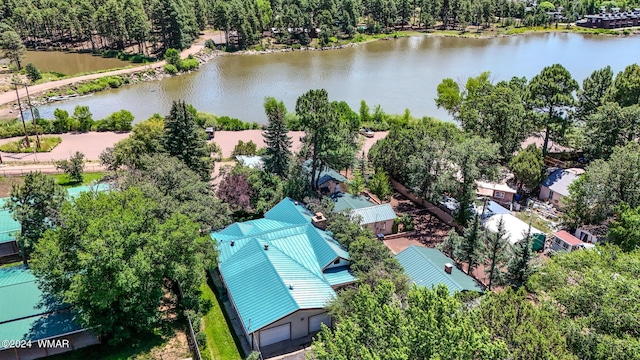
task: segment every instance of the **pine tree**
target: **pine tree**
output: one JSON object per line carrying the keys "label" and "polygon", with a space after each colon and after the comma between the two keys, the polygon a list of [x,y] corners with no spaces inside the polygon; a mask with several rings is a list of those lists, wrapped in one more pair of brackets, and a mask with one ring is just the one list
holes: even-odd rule
{"label": "pine tree", "polygon": [[498,224],[497,232],[489,234],[485,237],[486,255],[486,264],[488,267],[484,273],[489,275],[489,290],[491,290],[494,285],[500,285],[504,283],[505,279],[505,274],[502,268],[506,265],[508,258],[508,251],[509,245],[503,219],[501,217]]}
{"label": "pine tree", "polygon": [[529,227],[523,239],[514,245],[513,249],[513,253],[507,265],[507,283],[514,288],[518,288],[522,286],[526,283],[533,272],[531,261],[534,255],[532,249],[531,224]]}
{"label": "pine tree", "polygon": [[164,148],[171,156],[175,156],[184,162],[187,166],[198,174],[205,181],[209,180],[213,166],[213,162],[207,150],[205,135],[202,129],[200,129],[196,123],[194,114],[190,112],[186,103],[182,101],[174,101],[169,116],[165,117],[164,126],[165,131],[164,138]]}
{"label": "pine tree", "polygon": [[476,215],[472,224],[464,230],[463,238],[460,244],[459,254],[458,258],[468,264],[467,273],[471,274],[478,265],[484,262],[485,247],[483,241],[484,235],[480,229],[479,220],[479,216]]}
{"label": "pine tree", "polygon": [[284,177],[288,170],[291,153],[290,149],[291,143],[291,137],[288,136],[288,130],[285,119],[286,112],[286,107],[282,101],[278,102],[274,97],[266,97],[264,105],[265,111],[268,118],[268,124],[263,134],[266,146],[266,155],[264,161],[266,170],[274,174]]}

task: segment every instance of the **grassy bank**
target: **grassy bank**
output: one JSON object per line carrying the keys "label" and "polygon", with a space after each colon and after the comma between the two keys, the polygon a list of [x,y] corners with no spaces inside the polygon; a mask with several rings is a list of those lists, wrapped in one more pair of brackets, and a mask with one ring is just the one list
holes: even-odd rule
{"label": "grassy bank", "polygon": [[39,152],[37,153],[49,152],[62,142],[61,137],[40,137],[40,148],[36,149],[36,137],[29,137],[30,145],[29,147],[24,146],[24,139],[19,140],[0,145],[0,151],[8,153],[28,153]]}
{"label": "grassy bank", "polygon": [[211,288],[215,286],[211,283],[209,284],[206,283],[201,286],[202,298],[211,303],[212,305],[208,313],[204,315],[203,320],[204,331],[207,337],[206,348],[200,351],[208,353],[210,359],[221,360],[238,360],[242,359],[232,333],[231,325],[224,313],[222,307],[222,303]]}

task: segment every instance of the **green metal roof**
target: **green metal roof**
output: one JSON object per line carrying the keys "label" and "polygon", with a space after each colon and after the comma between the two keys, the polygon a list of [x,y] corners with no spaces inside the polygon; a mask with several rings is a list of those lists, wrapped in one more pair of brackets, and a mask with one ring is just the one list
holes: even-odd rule
{"label": "green metal roof", "polygon": [[219,269],[247,333],[251,333],[264,327],[299,309],[323,308],[335,295],[332,286],[353,282],[353,276],[347,273],[324,270],[338,258],[349,259],[349,253],[325,232],[311,225],[311,215],[306,208],[287,197],[265,214],[265,218],[234,224],[219,232],[210,234],[212,238],[217,241],[219,253]]}
{"label": "green metal roof", "polygon": [[356,279],[348,266],[339,266],[341,267],[336,267],[325,270],[324,275],[328,282],[333,285],[349,283],[356,281]]}
{"label": "green metal roof", "polygon": [[[419,286],[426,286],[432,288],[438,284],[442,284],[446,285],[451,293],[462,291],[477,291],[482,292],[483,288],[471,277],[465,274],[455,266],[455,262],[436,249],[413,245],[396,255],[396,258],[404,268],[405,272],[414,283]],[[444,268],[447,263],[454,264],[451,275],[445,272]]]}
{"label": "green metal roof", "polygon": [[7,210],[3,209],[4,205],[8,198],[0,198],[0,243],[14,241],[15,239],[14,233],[20,230],[20,224],[12,218],[11,213]]}
{"label": "green metal roof", "polygon": [[334,203],[334,207],[333,212],[339,212],[345,210],[358,209],[363,208],[370,207],[375,205],[366,197],[362,196],[357,196],[349,194],[344,194],[344,195],[337,197],[333,199]]}
{"label": "green metal roof", "polygon": [[37,340],[59,335],[81,329],[79,325],[74,321],[75,316],[72,312],[68,311],[68,307],[56,301],[52,297],[45,294],[38,288],[35,277],[25,265],[0,269],[0,317],[0,339],[14,339]]}
{"label": "green metal roof", "polygon": [[76,320],[76,314],[68,310],[63,310],[58,312],[27,318],[0,324],[0,339],[29,340],[34,341],[54,337],[83,329]]}
{"label": "green metal roof", "polygon": [[391,220],[396,218],[396,214],[390,204],[385,204],[377,205],[364,208],[356,209],[351,212],[351,217],[361,216],[361,224],[369,224],[377,222]]}

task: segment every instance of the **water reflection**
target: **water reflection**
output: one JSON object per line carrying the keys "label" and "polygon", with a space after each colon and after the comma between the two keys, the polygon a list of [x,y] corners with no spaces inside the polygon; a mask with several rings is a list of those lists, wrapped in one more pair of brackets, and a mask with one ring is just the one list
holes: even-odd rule
{"label": "water reflection", "polygon": [[489,39],[448,38],[426,36],[374,42],[340,50],[291,52],[260,55],[231,55],[218,57],[197,72],[191,74],[99,93],[89,98],[74,100],[41,108],[42,116],[51,116],[55,105],[70,110],[78,104],[89,105],[96,118],[101,118],[120,108],[129,109],[141,120],[156,112],[167,114],[172,100],[183,99],[204,111],[236,117],[248,121],[264,122],[266,118],[262,106],[265,96],[272,96],[284,101],[290,111],[294,109],[296,98],[310,89],[326,88],[332,100],[346,100],[354,109],[358,108],[361,99],[366,99],[370,106],[381,104],[386,112],[401,113],[408,107],[414,115],[449,118],[444,110],[435,107],[436,85],[444,78],[449,77],[463,81],[484,71],[491,71],[494,81],[509,79],[514,76],[532,77],[544,67],[556,63],[561,63],[580,81],[594,70],[609,65],[617,72],[640,58],[640,37],[617,38],[584,36],[576,34],[554,33]]}

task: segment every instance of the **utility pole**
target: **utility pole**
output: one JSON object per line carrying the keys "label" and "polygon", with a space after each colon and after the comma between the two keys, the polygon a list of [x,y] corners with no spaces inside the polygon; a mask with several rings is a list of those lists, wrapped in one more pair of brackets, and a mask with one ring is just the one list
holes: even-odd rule
{"label": "utility pole", "polygon": [[11,82],[14,86],[16,92],[17,100],[19,108],[21,119],[22,120],[26,143],[28,148],[30,148],[30,143],[27,129],[21,104],[18,89],[18,85],[22,85],[22,84],[15,82]]}
{"label": "utility pole", "polygon": [[38,129],[37,124],[37,120],[35,116],[34,115],[33,108],[28,90],[28,86],[25,82],[23,85],[24,85],[26,92],[28,103],[30,110],[33,125],[34,125],[35,132],[36,138],[36,149],[39,150],[40,148],[40,142]]}

